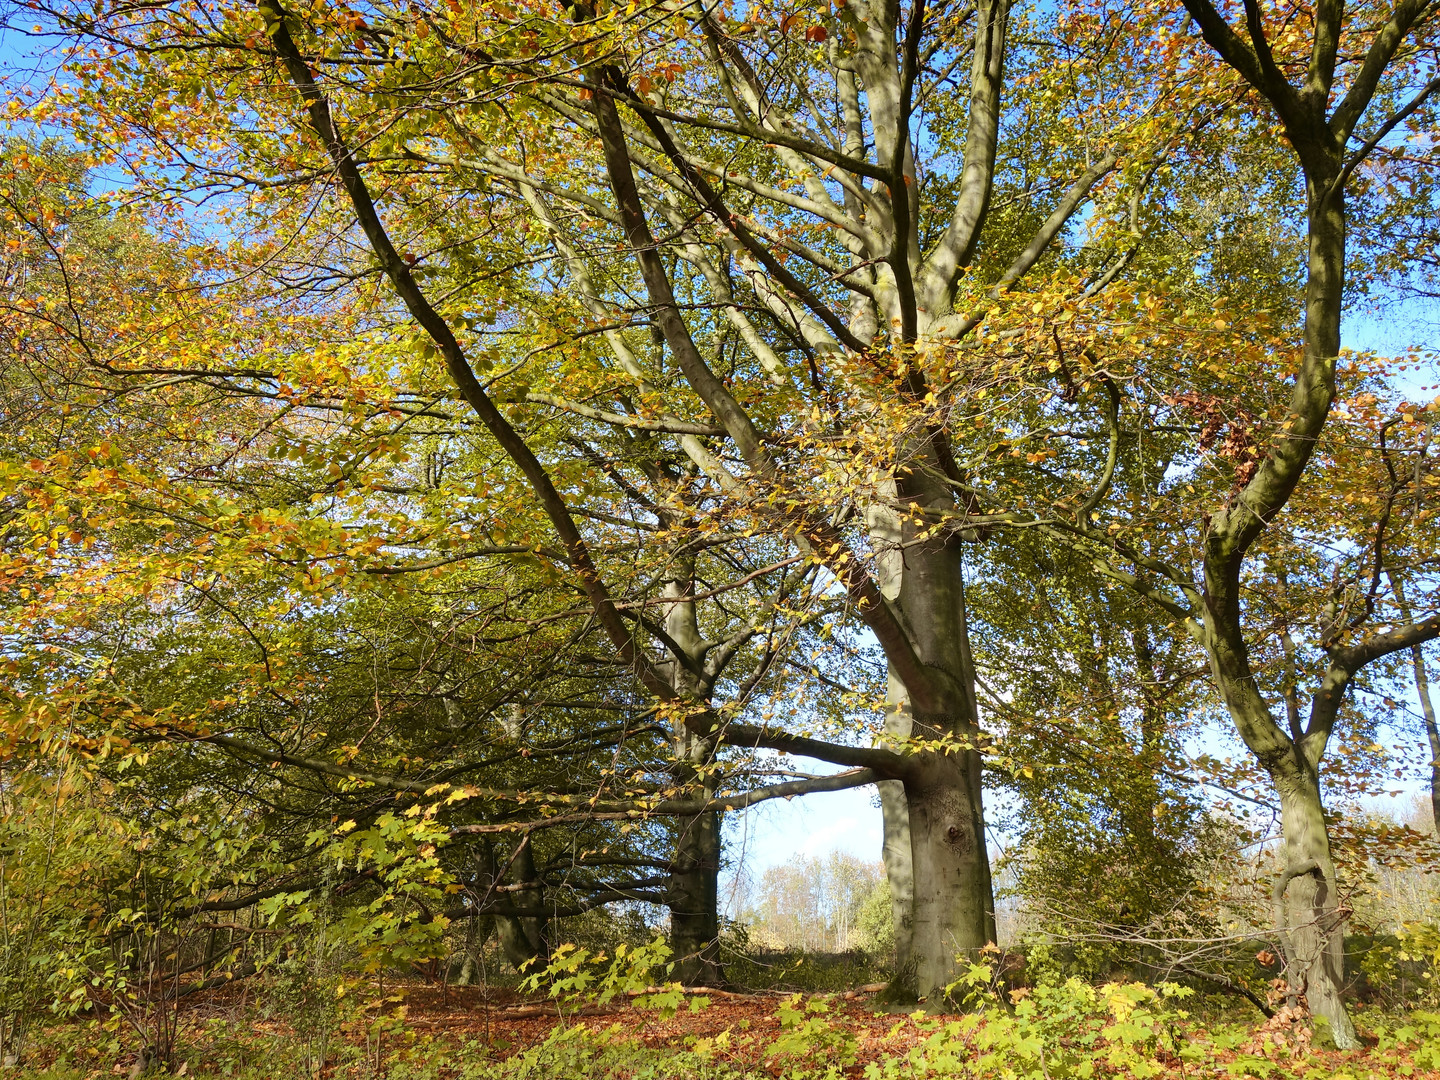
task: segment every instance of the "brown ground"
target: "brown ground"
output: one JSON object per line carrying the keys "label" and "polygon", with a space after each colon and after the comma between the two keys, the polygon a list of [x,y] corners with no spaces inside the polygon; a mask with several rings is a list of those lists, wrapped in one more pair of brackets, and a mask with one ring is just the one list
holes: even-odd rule
{"label": "brown ground", "polygon": [[[729,1029],[738,1049],[764,1050],[782,1033],[777,1008],[789,995],[776,993],[744,994],[705,992],[709,1004],[695,1012],[685,1005],[668,1020],[653,1009],[635,1009],[628,1004],[583,1008],[578,1015],[566,1008],[565,1024],[601,1029],[617,1027],[626,1035],[652,1045],[684,1046],[692,1038],[714,1038]],[[503,1057],[537,1045],[562,1021],[550,1004],[520,1002],[512,995],[484,995],[476,989],[418,987],[406,993],[407,1025],[421,1033],[445,1034],[453,1038],[472,1038],[491,1045],[504,1044]],[[860,1040],[862,1051],[869,1047],[899,1050],[913,1043],[913,1025],[903,1022],[912,1035],[908,1040],[903,1032],[888,1040],[887,1035],[905,1017],[878,1013],[869,990],[835,997],[828,1018],[842,1023]]]}

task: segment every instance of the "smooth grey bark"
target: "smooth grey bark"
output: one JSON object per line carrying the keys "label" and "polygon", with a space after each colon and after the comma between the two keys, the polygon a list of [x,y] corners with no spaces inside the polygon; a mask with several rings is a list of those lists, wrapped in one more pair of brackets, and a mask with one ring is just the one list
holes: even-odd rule
{"label": "smooth grey bark", "polygon": [[[544,920],[538,917],[495,914],[494,918],[497,936],[506,958],[517,971],[523,971],[548,954]],[[502,876],[511,887],[511,904],[523,910],[539,909],[543,902],[543,891],[539,882],[531,844],[528,835],[520,840],[510,857],[508,871]]]}
{"label": "smooth grey bark", "polygon": [[991,882],[978,792],[970,780],[968,764],[974,753],[928,756],[918,776],[906,784],[905,793],[911,839],[911,854],[914,888],[912,911],[912,958],[916,991],[934,1007],[942,1007],[948,999],[947,987],[960,975],[962,960],[973,959],[995,936]]}
{"label": "smooth grey bark", "polygon": [[[882,858],[890,894],[894,942],[893,975],[888,994],[900,1000],[917,997],[913,948],[914,877],[909,818],[904,782],[891,779],[876,785],[882,812]],[[876,551],[877,579],[883,597],[892,604],[898,600],[904,573],[903,532],[899,515],[889,503],[876,503],[866,509],[867,527]],[[906,687],[892,667],[888,674],[884,731],[887,741],[898,748],[912,736],[912,724]],[[895,491],[893,482],[882,486],[880,493],[893,502]]]}
{"label": "smooth grey bark", "polygon": [[[719,956],[719,932],[718,879],[721,861],[721,811],[705,810],[676,820],[677,835],[666,894],[670,917],[670,944],[679,979],[686,985],[718,985],[724,981]],[[674,558],[670,572],[662,583],[662,595],[672,601],[665,606],[664,627],[670,658],[658,666],[679,698],[693,703],[693,708],[708,714],[710,684],[704,664],[707,647],[700,633],[694,594],[694,557],[682,555]],[[687,722],[677,724],[673,738],[673,775],[679,798],[713,799],[717,789],[714,765],[717,740],[696,733]]]}
{"label": "smooth grey bark", "polygon": [[[718,878],[722,853],[720,812],[711,810],[677,821],[678,834],[667,893],[667,903],[670,913],[670,936],[677,977],[686,985],[720,985],[724,980],[719,950]],[[692,739],[692,747],[680,767],[688,774],[682,777],[689,786],[698,787],[709,797],[716,791],[713,779],[697,780],[694,766],[708,764],[713,758],[713,745],[706,745],[706,740]]]}
{"label": "smooth grey bark", "polygon": [[[890,894],[894,939],[894,990],[898,996],[914,996],[913,919],[914,881],[909,818],[904,782],[890,779],[877,785],[882,814],[883,837],[882,858]],[[885,734],[897,740],[907,740],[911,733],[910,715],[905,705],[903,685],[891,676],[889,699],[892,706],[885,719]]]}
{"label": "smooth grey bark", "polygon": [[913,773],[903,779],[913,892],[910,916],[911,963],[917,995],[938,1006],[944,989],[959,974],[958,958],[974,955],[995,937],[993,891],[985,836],[981,781],[980,734],[969,667],[959,540],[953,538],[909,546],[897,606],[913,635],[921,660],[941,674],[943,710],[921,710],[908,703],[912,740],[952,740],[962,745],[958,750],[919,752]]}
{"label": "smooth grey bark", "polygon": [[[925,671],[924,684],[890,664],[886,730],[891,736],[958,741],[960,749],[919,752],[909,775],[880,792],[885,830],[884,857],[891,886],[896,948],[895,997],[913,994],[939,1006],[957,972],[957,958],[976,952],[995,938],[993,890],[985,841],[978,719],[964,599],[960,538],[954,535],[921,541],[910,518],[874,510],[868,515],[879,552],[877,574],[882,595],[892,604],[911,650]],[[959,194],[945,235],[927,260],[921,252],[908,199],[891,199],[889,274],[876,282],[892,323],[906,340],[923,339],[935,319],[949,315],[959,274],[970,265],[984,226],[994,182],[1009,8],[1008,0],[982,0],[976,5],[967,130]],[[859,56],[874,127],[877,158],[914,175],[913,152],[908,136],[913,61],[903,50],[897,79],[890,60],[899,7],[883,6],[891,18],[870,21],[873,45]],[[904,449],[900,459],[914,462],[892,478],[897,499],[945,516],[956,509],[954,492],[943,476],[941,433],[932,432]]]}
{"label": "smooth grey bark", "polygon": [[[877,547],[880,590],[896,611],[917,657],[930,674],[932,700],[918,710],[906,685],[892,670],[888,681],[886,731],[891,738],[959,743],[959,748],[919,750],[908,776],[880,787],[885,836],[883,853],[891,890],[896,943],[895,977],[889,992],[893,998],[922,998],[938,1006],[958,973],[958,958],[976,953],[995,938],[993,890],[985,838],[979,727],[965,605],[961,538],[953,535],[923,539],[910,519],[874,506],[867,514],[871,536]],[[915,465],[895,479],[897,500],[953,513],[955,499],[941,477],[932,446],[916,446]]]}
{"label": "smooth grey bark", "polygon": [[997,155],[1009,9],[1009,0],[984,0],[976,5],[976,26],[970,78],[970,98],[960,190],[946,234],[921,275],[920,299],[922,310],[937,314],[948,313],[953,302],[960,271],[971,264],[981,236],[993,192],[995,163]]}
{"label": "smooth grey bark", "polygon": [[[957,958],[976,953],[995,938],[993,889],[985,840],[979,730],[965,606],[961,538],[921,539],[913,522],[880,504],[867,510],[867,524],[877,551],[878,579],[882,594],[893,606],[921,663],[926,667],[943,706],[916,712],[907,685],[892,668],[888,678],[885,732],[891,740],[954,740],[963,746],[948,752],[920,751],[909,776],[879,786],[885,838],[882,853],[890,886],[895,938],[895,972],[888,995],[897,1000],[924,998],[937,1006],[958,973]],[[955,499],[939,474],[932,450],[922,443],[913,448],[919,464],[897,478],[892,489],[897,500],[953,513]]]}

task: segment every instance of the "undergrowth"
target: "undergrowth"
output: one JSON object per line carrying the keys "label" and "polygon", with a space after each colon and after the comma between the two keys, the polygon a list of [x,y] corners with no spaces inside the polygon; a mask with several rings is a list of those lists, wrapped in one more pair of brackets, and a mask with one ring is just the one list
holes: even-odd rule
{"label": "undergrowth", "polygon": [[[276,983],[272,995],[220,1015],[190,1015],[181,1026],[177,1071],[185,1076],[264,1080],[848,1080],[1047,1080],[1173,1077],[1234,1077],[1367,1080],[1440,1075],[1440,1014],[1422,1011],[1405,1015],[1372,1008],[1356,1012],[1367,1047],[1344,1055],[1326,1046],[1325,1034],[1292,1017],[1257,1025],[1250,1017],[1220,1016],[1185,986],[1114,982],[1098,986],[1073,978],[1007,990],[987,963],[972,964],[950,989],[950,1001],[964,1005],[961,1014],[880,1014],[840,995],[795,994],[765,998],[687,992],[667,980],[668,953],[660,942],[607,952],[559,948],[549,968],[530,977],[528,1010],[552,1013],[542,1020],[477,1029],[477,1011],[439,1023],[433,1014],[412,1013],[403,988],[371,993],[355,981],[328,988],[334,1006],[317,1007],[288,980]],[[123,1045],[121,1031],[96,1020],[72,1021],[36,1032],[28,1064],[5,1072],[19,1080],[87,1080],[136,1073],[137,1056]],[[277,1004],[292,1007],[290,1021],[278,1014]]]}

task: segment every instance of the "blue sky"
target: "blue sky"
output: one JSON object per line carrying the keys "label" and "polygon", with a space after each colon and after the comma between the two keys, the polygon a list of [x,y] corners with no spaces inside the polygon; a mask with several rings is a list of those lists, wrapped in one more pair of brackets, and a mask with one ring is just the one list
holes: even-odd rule
{"label": "blue sky", "polygon": [[[765,867],[784,861],[792,855],[822,855],[835,850],[845,851],[870,860],[879,860],[882,840],[880,812],[876,803],[874,786],[839,792],[820,793],[792,800],[775,800],[735,815],[725,837],[738,853],[742,848],[749,858],[752,872],[759,874]],[[801,760],[800,768],[811,766],[827,772],[834,769]]]}

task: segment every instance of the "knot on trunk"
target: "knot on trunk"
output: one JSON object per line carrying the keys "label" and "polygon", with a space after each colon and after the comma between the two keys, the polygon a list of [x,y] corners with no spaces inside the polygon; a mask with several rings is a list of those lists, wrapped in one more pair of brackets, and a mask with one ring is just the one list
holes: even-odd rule
{"label": "knot on trunk", "polygon": [[969,829],[960,824],[952,824],[945,830],[944,837],[945,843],[960,855],[966,854],[974,849],[974,839]]}

